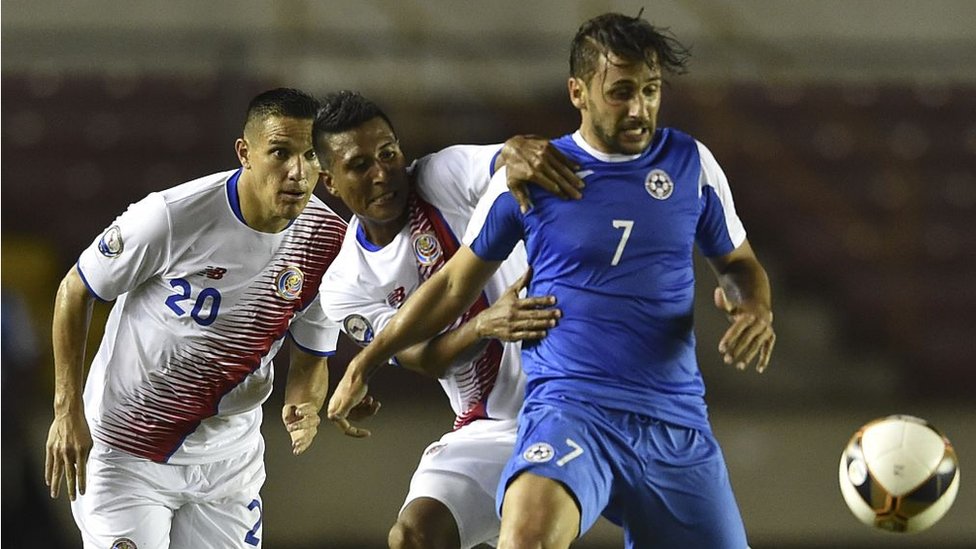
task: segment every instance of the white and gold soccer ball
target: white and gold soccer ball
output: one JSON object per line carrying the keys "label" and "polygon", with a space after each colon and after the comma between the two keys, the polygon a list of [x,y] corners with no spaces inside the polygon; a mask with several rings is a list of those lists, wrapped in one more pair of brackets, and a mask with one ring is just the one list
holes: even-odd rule
{"label": "white and gold soccer ball", "polygon": [[950,441],[938,430],[923,419],[906,415],[894,415],[870,421],[854,433],[841,456],[839,471],[839,483],[844,499],[855,516],[866,525],[893,532],[916,532],[926,529],[942,518],[951,506],[958,491],[960,476],[958,460]]}

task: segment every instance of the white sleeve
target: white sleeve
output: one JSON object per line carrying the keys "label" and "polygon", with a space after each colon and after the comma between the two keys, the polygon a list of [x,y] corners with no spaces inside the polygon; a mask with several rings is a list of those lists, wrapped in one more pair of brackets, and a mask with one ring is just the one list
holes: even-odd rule
{"label": "white sleeve", "polygon": [[388,304],[385,296],[355,273],[345,272],[341,267],[329,269],[323,279],[320,292],[321,306],[330,321],[341,326],[342,330],[359,346],[364,346],[371,342],[374,336],[387,325],[397,310]]}
{"label": "white sleeve", "polygon": [[507,184],[507,169],[503,166],[491,177],[490,181],[483,194],[472,213],[464,234],[462,239],[462,243],[467,246],[471,246],[472,242],[478,237],[485,223],[493,205],[498,196],[509,191]]}
{"label": "white sleeve", "polygon": [[339,330],[339,325],[328,318],[322,306],[321,299],[317,296],[309,305],[292,323],[289,328],[289,333],[296,344],[304,351],[310,354],[320,356],[331,356],[336,352]]}
{"label": "white sleeve", "polygon": [[701,172],[699,184],[699,195],[708,187],[713,190],[721,205],[727,232],[732,244],[736,248],[746,240],[746,231],[742,222],[736,212],[731,190],[726,175],[709,149],[700,142],[696,141],[701,162]]}
{"label": "white sleeve", "polygon": [[455,145],[417,160],[412,167],[415,181],[422,196],[442,210],[449,210],[460,215],[467,215],[474,207],[479,199],[484,193],[492,174],[496,157],[502,148],[501,143],[491,145]]}
{"label": "white sleeve", "polygon": [[133,289],[148,279],[164,272],[168,261],[172,234],[167,206],[161,194],[153,193],[133,204],[81,253],[77,265],[78,270],[90,291],[101,300],[110,301]]}

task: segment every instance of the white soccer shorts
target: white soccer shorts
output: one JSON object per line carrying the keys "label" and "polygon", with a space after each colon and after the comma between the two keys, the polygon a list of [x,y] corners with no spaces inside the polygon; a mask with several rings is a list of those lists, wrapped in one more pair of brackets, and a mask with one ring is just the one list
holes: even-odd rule
{"label": "white soccer shorts", "polygon": [[197,549],[204,547],[215,549],[248,549],[261,547],[262,505],[259,493],[265,479],[263,438],[258,437],[254,448],[240,456],[212,463],[196,465],[159,464],[95,443],[88,461],[86,494],[78,496],[71,506],[75,521],[81,531],[85,549]]}
{"label": "white soccer shorts", "polygon": [[432,498],[444,504],[452,512],[459,530],[462,549],[470,548],[482,543],[497,544],[500,521],[495,509],[495,495],[502,470],[511,456],[516,434],[515,420],[500,421],[480,420],[449,433],[427,447],[411,480],[410,487],[400,512],[413,500],[423,497]]}

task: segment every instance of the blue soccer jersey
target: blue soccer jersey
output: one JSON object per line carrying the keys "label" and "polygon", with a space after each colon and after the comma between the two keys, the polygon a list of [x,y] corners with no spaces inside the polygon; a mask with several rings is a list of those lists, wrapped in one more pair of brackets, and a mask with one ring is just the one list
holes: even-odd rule
{"label": "blue soccer jersey", "polygon": [[504,260],[519,240],[524,240],[533,275],[528,295],[554,295],[563,314],[558,325],[538,342],[523,342],[523,366],[528,377],[527,398],[568,397],[598,402],[605,407],[644,414],[689,427],[709,431],[702,378],[696,361],[693,322],[694,275],[693,245],[709,257],[729,254],[745,240],[745,231],[736,214],[726,178],[711,153],[695,139],[674,129],[658,129],[651,146],[640,155],[628,156],[604,154],[587,145],[578,132],[553,141],[553,145],[581,167],[577,173],[587,183],[582,200],[565,200],[530,186],[534,208],[523,215],[510,192],[498,191],[486,212],[486,222],[470,247],[480,258],[491,261]]}

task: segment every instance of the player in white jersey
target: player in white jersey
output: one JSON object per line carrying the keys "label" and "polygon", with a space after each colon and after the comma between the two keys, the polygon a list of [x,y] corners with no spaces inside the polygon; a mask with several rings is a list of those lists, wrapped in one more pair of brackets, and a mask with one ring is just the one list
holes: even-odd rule
{"label": "player in white jersey", "polygon": [[[304,452],[317,432],[318,414],[328,388],[327,357],[334,353],[339,327],[328,322],[317,298],[320,281],[339,249],[346,223],[312,194],[320,171],[311,143],[311,127],[319,102],[296,89],[275,89],[256,96],[249,105],[242,137],[234,143],[242,168],[206,176],[150,195],[129,207],[82,254],[60,285],[55,306],[54,342],[56,378],[55,417],[49,432],[45,476],[53,498],[59,495],[63,475],[85,548],[147,549],[260,547],[263,534],[260,491],[264,478],[261,406],[272,390],[272,359],[288,336],[291,359],[282,418],[291,433],[294,454]],[[93,300],[115,301],[81,396],[86,339]]]}
{"label": "player in white jersey", "polygon": [[[340,92],[326,97],[314,127],[314,142],[322,163],[324,185],[355,213],[339,255],[327,273],[322,288],[323,307],[330,318],[343,324],[345,332],[363,346],[384,328],[402,302],[454,253],[480,196],[486,188],[495,164],[504,165],[533,179],[562,178],[566,192],[576,194],[571,167],[562,165],[543,140],[512,140],[505,146],[455,146],[417,160],[408,172],[391,123],[379,107],[358,93]],[[442,336],[395,356],[396,364],[438,378],[457,417],[453,430],[427,448],[411,481],[410,490],[389,537],[390,547],[470,547],[495,540],[500,523],[494,510],[494,492],[503,467],[511,454],[524,387],[517,339],[542,337],[558,316],[548,297],[518,300],[517,293],[527,283],[525,250],[516,250],[489,281],[476,303]]]}

